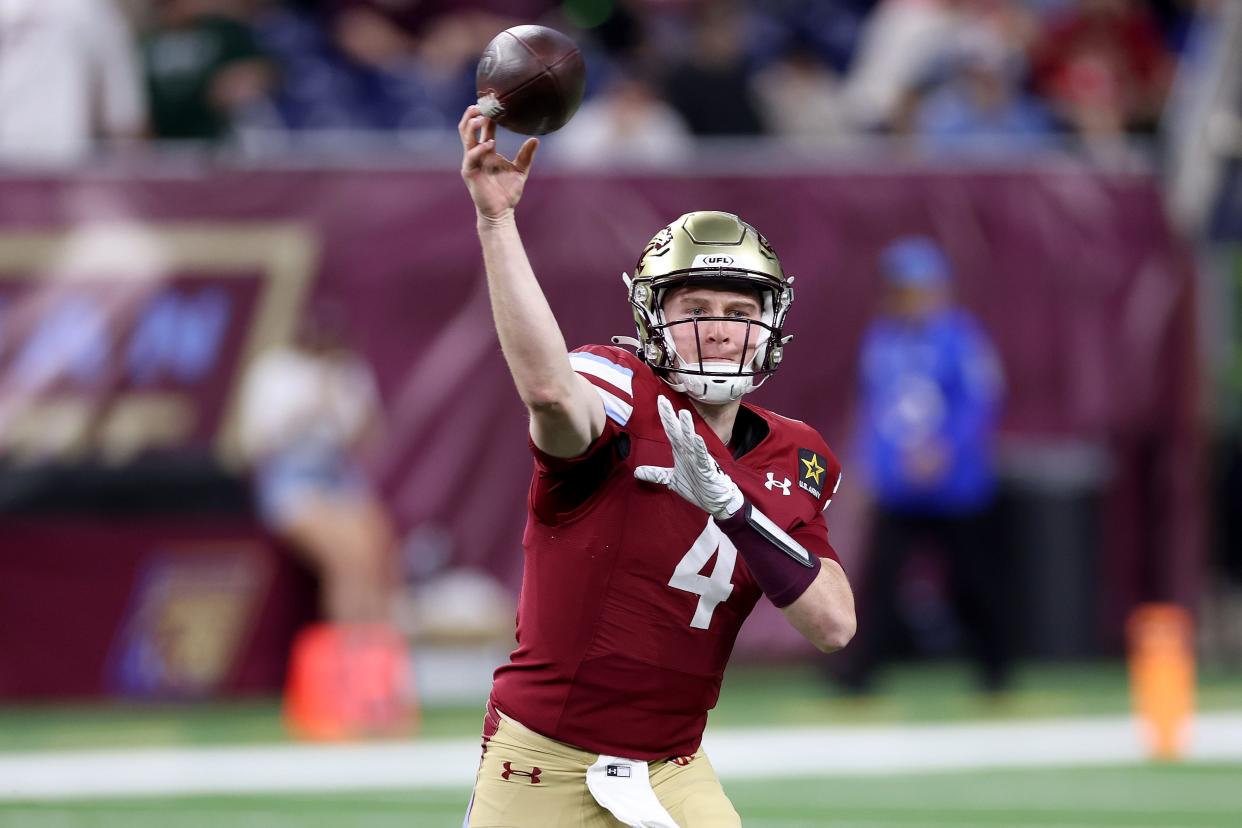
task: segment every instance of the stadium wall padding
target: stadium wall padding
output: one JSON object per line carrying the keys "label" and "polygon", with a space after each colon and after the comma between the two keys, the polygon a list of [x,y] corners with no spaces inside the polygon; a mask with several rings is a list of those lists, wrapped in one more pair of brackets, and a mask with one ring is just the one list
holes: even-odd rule
{"label": "stadium wall padding", "polygon": [[[225,463],[237,459],[230,419],[242,366],[261,346],[289,337],[299,313],[318,301],[346,306],[355,342],[375,366],[385,401],[388,437],[369,462],[403,531],[448,540],[455,563],[485,569],[516,589],[530,467],[522,412],[492,330],[472,207],[456,171],[404,169],[277,170],[197,167],[5,179],[0,186],[0,449],[14,461],[105,455],[121,465],[145,451],[212,448]],[[829,510],[830,531],[850,573],[860,567],[866,496],[849,447],[857,347],[880,294],[874,264],[880,248],[899,234],[926,233],[941,241],[955,269],[957,294],[996,339],[1007,377],[1005,444],[1023,447],[1005,473],[1055,489],[1075,472],[1038,461],[1066,446],[1090,446],[1107,460],[1090,478],[1103,506],[1092,637],[1106,650],[1119,649],[1125,616],[1140,600],[1171,599],[1195,606],[1204,555],[1193,261],[1166,221],[1157,184],[1146,175],[1102,172],[1059,161],[1040,169],[858,170],[759,176],[573,175],[536,169],[517,214],[530,256],[571,347],[634,331],[620,277],[657,229],[689,209],[735,211],[766,234],[797,283],[788,329],[795,335],[779,375],[754,395],[755,401],[820,428],[846,464],[842,494]],[[778,615],[767,607],[753,620],[738,646],[746,653],[808,653]],[[0,533],[0,567],[26,566],[31,557],[11,554],[21,535]],[[17,579],[0,571],[0,605]]]}

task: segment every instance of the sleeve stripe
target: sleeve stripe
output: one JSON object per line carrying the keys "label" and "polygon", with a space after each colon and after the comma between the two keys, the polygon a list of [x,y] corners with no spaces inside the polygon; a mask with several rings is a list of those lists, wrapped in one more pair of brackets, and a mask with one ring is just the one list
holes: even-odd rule
{"label": "sleeve stripe", "polygon": [[832,501],[840,487],[843,477],[843,473],[839,472],[833,489],[821,508],[821,511],[825,511]]}
{"label": "sleeve stripe", "polygon": [[609,382],[594,375],[579,372],[580,376],[592,385],[610,393],[627,403],[633,404],[633,396]]}
{"label": "sleeve stripe", "polygon": [[632,370],[599,356],[583,352],[577,352],[569,355],[571,366],[577,372],[594,376],[604,380],[627,394],[632,394]]}
{"label": "sleeve stripe", "polygon": [[625,426],[633,411],[633,406],[606,390],[597,385],[591,385],[600,397],[603,403],[606,415],[620,425]]}

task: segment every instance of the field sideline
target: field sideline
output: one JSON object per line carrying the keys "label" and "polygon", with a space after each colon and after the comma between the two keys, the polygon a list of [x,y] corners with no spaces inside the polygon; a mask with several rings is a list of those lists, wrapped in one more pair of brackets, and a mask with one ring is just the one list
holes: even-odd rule
{"label": "field sideline", "polygon": [[[725,782],[746,828],[1090,828],[1236,828],[1242,808],[1242,792],[1236,784],[1242,765],[1193,764],[950,772],[933,774],[856,777],[812,777]],[[460,825],[468,794],[466,787],[420,791],[91,800],[50,803],[15,803],[0,807],[0,828],[266,828],[424,828]]]}
{"label": "field sideline", "polygon": [[[1025,669],[1013,693],[999,702],[972,696],[968,674],[959,666],[914,665],[893,671],[877,696],[865,702],[834,696],[813,668],[739,670],[731,675],[708,729],[706,745],[747,828],[1237,828],[1242,822],[1242,682],[1234,671],[1206,670],[1200,675],[1196,724],[1189,760],[1173,764],[1146,761],[1138,725],[1130,713],[1124,666],[1115,662]],[[274,699],[198,705],[29,705],[0,708],[0,828],[416,828],[460,825],[478,757],[479,705],[427,708],[417,740],[305,746],[288,740]]]}
{"label": "field sideline", "polygon": [[[1101,828],[1237,828],[1242,796],[1236,784],[1242,765],[1148,765],[1136,766],[953,772],[924,775],[798,778],[725,782],[746,828]],[[0,808],[0,828],[258,828],[458,828],[465,810],[467,787],[419,791],[105,800],[16,804]]]}
{"label": "field sideline", "polygon": [[[480,752],[477,738],[385,744],[305,745],[300,744],[23,752],[0,755],[0,800],[25,801],[114,797],[404,790],[457,787],[472,776]],[[720,776],[726,780],[1070,766],[1103,766],[1143,762],[1146,753],[1137,722],[1130,716],[1012,722],[741,728],[708,733],[704,745]],[[1199,762],[1242,762],[1242,713],[1199,714],[1188,758]]]}

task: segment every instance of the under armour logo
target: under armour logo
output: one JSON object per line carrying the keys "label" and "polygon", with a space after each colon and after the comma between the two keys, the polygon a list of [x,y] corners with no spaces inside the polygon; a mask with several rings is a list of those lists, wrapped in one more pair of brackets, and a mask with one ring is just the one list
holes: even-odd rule
{"label": "under armour logo", "polygon": [[606,766],[606,776],[611,777],[627,778],[631,777],[631,765],[625,765],[611,764]]}
{"label": "under armour logo", "polygon": [[501,775],[502,779],[509,781],[511,776],[524,776],[529,778],[532,785],[540,783],[540,776],[543,771],[537,767],[532,767],[531,771],[514,770],[511,766],[510,762],[507,761],[502,764],[504,769]]}
{"label": "under armour logo", "polygon": [[767,476],[767,482],[763,485],[770,491],[776,488],[780,488],[785,496],[790,496],[791,481],[786,477],[781,483],[776,480],[774,473],[768,471]]}

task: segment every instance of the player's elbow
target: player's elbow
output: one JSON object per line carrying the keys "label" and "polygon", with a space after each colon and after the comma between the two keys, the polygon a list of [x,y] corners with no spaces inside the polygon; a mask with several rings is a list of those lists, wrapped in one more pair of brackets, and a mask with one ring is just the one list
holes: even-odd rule
{"label": "player's elbow", "polygon": [[544,417],[556,417],[563,416],[571,408],[573,396],[571,389],[555,383],[547,383],[519,389],[520,395],[527,408],[532,415]]}
{"label": "player's elbow", "polygon": [[852,610],[846,611],[839,611],[827,612],[819,619],[810,638],[816,648],[825,653],[832,653],[845,647],[852,639],[856,633],[857,625],[855,614]]}

